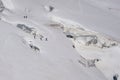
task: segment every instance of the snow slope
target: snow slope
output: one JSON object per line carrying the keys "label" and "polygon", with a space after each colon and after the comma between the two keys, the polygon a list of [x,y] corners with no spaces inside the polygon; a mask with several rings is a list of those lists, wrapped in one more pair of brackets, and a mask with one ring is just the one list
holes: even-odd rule
{"label": "snow slope", "polygon": [[[120,41],[119,34],[119,15],[115,12],[110,11],[105,9],[116,9],[120,6],[113,6],[117,4],[117,0],[112,2],[105,0],[104,2],[96,0],[71,0],[67,1],[63,0],[2,0],[5,7],[4,11],[0,13],[1,20],[0,23],[1,27],[0,32],[0,45],[1,43],[0,50],[0,79],[3,80],[41,80],[39,79],[46,80],[81,80],[79,79],[86,80],[112,80],[113,75],[117,73],[119,75],[120,73],[119,56],[119,39]],[[97,44],[93,42],[89,45],[85,44],[88,42],[95,39],[87,38],[84,35],[97,36]],[[72,34],[76,39],[69,39],[66,37],[66,33]],[[100,61],[96,63],[93,59],[100,59]],[[101,3],[105,3],[105,5],[101,6]],[[108,8],[107,4],[110,4]],[[75,48],[72,46],[75,45]]]}
{"label": "snow slope", "polygon": [[[22,11],[26,16],[27,14],[31,15],[30,17],[34,16],[35,20],[37,15],[37,21],[38,19],[38,14],[39,16],[39,21],[42,17],[43,18],[40,14],[45,14],[42,16],[46,16],[48,14],[47,10],[45,13],[44,7],[50,5],[54,7],[56,9],[53,12],[49,13],[49,15],[54,14],[56,16],[67,19],[72,20],[80,24],[84,25],[84,27],[88,28],[88,29],[102,33],[103,33],[112,37],[116,39],[120,39],[118,36],[119,36],[119,29],[118,25],[120,25],[119,22],[119,5],[119,0],[113,0],[111,1],[107,0],[103,1],[93,0],[75,0],[77,1],[71,0],[67,1],[61,0],[44,0],[35,0],[30,2],[32,3],[26,4],[30,1],[28,0],[23,0],[25,1],[19,0],[13,0],[11,1],[16,4],[14,5],[17,10],[16,12],[20,13],[22,13],[18,11]],[[116,15],[108,9],[111,8],[118,9],[118,12],[114,12],[116,13]],[[33,3],[37,5],[33,7],[32,8]],[[61,4],[65,3],[64,4],[64,5]],[[109,4],[109,6],[106,5]],[[101,5],[100,7],[98,6]],[[105,4],[102,4],[103,3]],[[112,29],[109,29],[110,28]]]}
{"label": "snow slope", "polygon": [[[41,79],[46,80],[56,80],[56,79],[60,80],[64,80],[68,79],[73,80],[75,79],[78,80],[82,78],[83,80],[87,80],[90,78],[94,80],[94,79],[101,80],[101,79],[105,80],[105,78],[98,69],[94,68],[96,67],[91,68],[87,68],[82,66],[78,61],[80,59],[81,59],[80,55],[71,47],[72,43],[68,40],[67,40],[63,34],[55,29],[51,29],[51,31],[55,34],[48,34],[48,41],[41,41],[38,39],[36,39],[34,40],[32,36],[26,36],[26,34],[21,34],[18,29],[14,26],[5,22],[0,22],[1,26],[5,26],[1,28],[3,32],[1,32],[1,41],[0,41],[2,45],[1,48],[1,61],[1,65],[0,69],[1,71],[1,75],[0,79],[3,80],[22,80],[20,79],[27,80],[37,80]],[[40,51],[39,53],[31,49],[27,45],[25,41],[25,39],[29,40],[31,39],[31,40],[35,41],[36,44],[37,45],[40,47]],[[28,38],[22,39],[25,37],[29,37],[29,39]],[[2,35],[3,33],[4,35],[4,36]]]}

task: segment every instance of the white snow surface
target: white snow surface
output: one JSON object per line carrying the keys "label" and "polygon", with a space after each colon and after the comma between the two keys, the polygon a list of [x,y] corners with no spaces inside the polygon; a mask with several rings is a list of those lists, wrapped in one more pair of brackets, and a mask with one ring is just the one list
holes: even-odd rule
{"label": "white snow surface", "polygon": [[[0,54],[0,80],[113,80],[113,76],[116,74],[120,75],[120,66],[119,62],[120,52],[120,44],[119,46],[120,39],[119,34],[120,34],[119,30],[120,22],[120,11],[119,0],[1,0],[5,8],[0,14]],[[67,35],[72,35],[74,38],[68,38]],[[95,62],[94,60],[98,59],[101,61]],[[50,6],[53,8],[51,10]],[[120,79],[118,76],[118,80]]]}

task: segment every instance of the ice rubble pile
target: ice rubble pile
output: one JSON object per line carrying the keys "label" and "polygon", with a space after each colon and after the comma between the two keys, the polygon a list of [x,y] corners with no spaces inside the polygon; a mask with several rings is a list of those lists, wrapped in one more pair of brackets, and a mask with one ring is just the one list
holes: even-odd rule
{"label": "ice rubble pile", "polygon": [[92,31],[85,29],[79,25],[69,24],[70,25],[64,23],[56,22],[51,22],[53,23],[49,24],[49,26],[62,29],[64,33],[66,36],[67,37],[73,39],[73,41],[77,42],[79,45],[84,46],[90,46],[100,48],[109,48],[115,46],[116,46],[120,43],[119,42],[113,39],[108,36],[101,34],[97,32]]}

